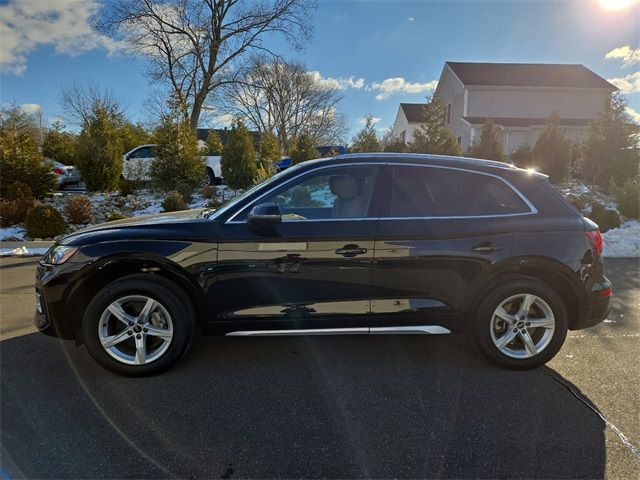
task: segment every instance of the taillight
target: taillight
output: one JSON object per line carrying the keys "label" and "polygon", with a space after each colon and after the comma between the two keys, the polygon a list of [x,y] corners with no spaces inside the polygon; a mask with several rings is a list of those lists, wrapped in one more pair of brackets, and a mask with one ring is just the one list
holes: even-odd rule
{"label": "taillight", "polygon": [[58,175],[63,175],[64,172],[63,171],[61,168],[55,168],[53,169],[53,173],[54,173]]}
{"label": "taillight", "polygon": [[603,239],[601,234],[599,230],[592,230],[587,232],[586,230],[585,235],[595,255],[598,256],[602,255],[603,249]]}

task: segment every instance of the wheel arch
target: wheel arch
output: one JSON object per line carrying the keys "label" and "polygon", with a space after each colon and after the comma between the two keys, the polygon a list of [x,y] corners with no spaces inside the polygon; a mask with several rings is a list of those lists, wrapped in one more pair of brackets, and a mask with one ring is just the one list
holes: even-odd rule
{"label": "wheel arch", "polygon": [[194,315],[197,324],[203,324],[206,313],[204,307],[204,292],[180,266],[161,257],[139,255],[134,258],[106,258],[91,265],[92,269],[73,282],[73,288],[66,292],[65,299],[66,310],[72,315],[73,332],[76,343],[82,343],[82,321],[83,315],[91,299],[105,286],[121,278],[132,275],[143,274],[151,278],[156,276],[166,285],[182,290],[190,303],[188,306]]}
{"label": "wheel arch", "polygon": [[482,273],[471,285],[465,306],[467,312],[475,310],[486,294],[498,284],[513,276],[523,276],[536,279],[552,287],[560,296],[567,311],[570,330],[575,325],[579,323],[579,319],[587,313],[588,305],[588,298],[586,292],[580,282],[577,273],[571,270],[568,266],[557,260],[551,258],[539,256],[524,256],[512,258],[499,263]]}

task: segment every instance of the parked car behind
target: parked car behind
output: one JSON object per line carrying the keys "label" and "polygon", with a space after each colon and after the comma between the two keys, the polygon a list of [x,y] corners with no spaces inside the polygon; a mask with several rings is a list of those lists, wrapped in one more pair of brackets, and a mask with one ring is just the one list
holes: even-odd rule
{"label": "parked car behind", "polygon": [[[154,144],[147,144],[136,147],[123,155],[123,177],[128,180],[147,181],[151,179],[149,174],[151,165],[154,160]],[[221,183],[222,176],[221,165],[221,156],[203,156],[206,166],[205,174],[202,181],[202,186],[212,185]]]}
{"label": "parked car behind", "polygon": [[551,186],[546,176],[499,162],[441,156],[373,153],[348,155],[300,163],[252,188],[218,210],[190,211],[117,221],[89,228],[60,239],[39,262],[36,281],[37,303],[36,326],[44,332],[84,343],[94,359],[104,367],[124,374],[143,375],[167,369],[188,349],[196,326],[206,333],[244,336],[315,334],[444,334],[463,331],[484,358],[504,368],[529,369],[546,363],[561,349],[568,329],[582,329],[599,323],[608,315],[613,287],[604,274],[603,243],[597,225],[583,217]]}
{"label": "parked car behind", "polygon": [[66,165],[54,160],[48,159],[52,164],[52,172],[56,177],[57,185],[58,189],[62,189],[69,185],[76,185],[80,182],[81,178],[79,170],[75,167]]}

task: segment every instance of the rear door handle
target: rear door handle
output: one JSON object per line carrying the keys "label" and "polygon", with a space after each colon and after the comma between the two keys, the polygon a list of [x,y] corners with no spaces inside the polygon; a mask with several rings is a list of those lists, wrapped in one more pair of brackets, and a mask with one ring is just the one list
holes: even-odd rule
{"label": "rear door handle", "polygon": [[336,249],[335,252],[336,254],[341,255],[345,257],[353,257],[359,255],[365,254],[368,250],[357,245],[353,244],[348,244],[341,248]]}
{"label": "rear door handle", "polygon": [[487,241],[488,242],[482,242],[474,247],[472,249],[473,252],[480,253],[490,253],[502,250],[503,247],[501,245],[492,243]]}

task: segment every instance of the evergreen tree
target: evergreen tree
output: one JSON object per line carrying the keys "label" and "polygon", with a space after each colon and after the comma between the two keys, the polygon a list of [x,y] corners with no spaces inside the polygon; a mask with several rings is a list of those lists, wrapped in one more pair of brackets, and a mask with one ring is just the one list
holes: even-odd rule
{"label": "evergreen tree", "polygon": [[74,165],[76,158],[76,146],[77,140],[75,135],[64,131],[64,124],[56,120],[53,124],[51,129],[47,131],[44,137],[42,147],[42,154],[46,157],[60,162],[66,165]]}
{"label": "evergreen tree", "polygon": [[620,94],[614,94],[607,103],[604,110],[597,120],[592,123],[584,146],[582,158],[582,175],[588,183],[608,187],[613,179],[614,184],[620,185],[629,178],[634,178],[637,174],[640,161],[640,150],[637,143],[638,139],[632,135],[638,132],[638,126],[632,124],[630,119],[626,112],[626,102]]}
{"label": "evergreen tree", "polygon": [[122,140],[123,148],[123,152],[127,152],[138,146],[150,143],[151,139],[149,134],[143,125],[139,123],[137,125],[124,120],[120,128],[120,133]]}
{"label": "evergreen tree", "polygon": [[424,108],[424,123],[414,131],[414,139],[409,145],[410,151],[416,153],[426,153],[457,156],[463,154],[460,146],[448,127],[446,125],[446,109],[440,100],[430,98]]}
{"label": "evergreen tree", "polygon": [[160,122],[153,135],[155,145],[155,160],[151,165],[150,176],[157,187],[165,191],[179,190],[188,200],[193,189],[201,183],[205,173],[205,165],[204,160],[198,149],[196,132],[191,128],[185,107],[173,97],[169,102],[168,112],[163,115]]}
{"label": "evergreen tree", "polygon": [[0,112],[0,197],[5,196],[7,188],[16,181],[22,182],[29,186],[36,197],[41,197],[55,187],[55,178],[51,171],[51,165],[43,161],[43,157],[39,150],[37,143],[32,134],[32,127],[25,113],[18,107],[14,105]]}
{"label": "evergreen tree", "polygon": [[89,191],[98,191],[103,190],[112,191],[117,189],[122,171],[122,155],[124,151],[121,134],[121,118],[108,109],[96,104],[92,109],[91,114],[85,121],[77,145],[77,166]]}
{"label": "evergreen tree", "polygon": [[365,126],[359,131],[358,131],[349,150],[355,153],[363,152],[378,152],[382,150],[375,128],[375,124],[371,115],[365,116]]}
{"label": "evergreen tree", "polygon": [[555,183],[564,181],[568,176],[571,159],[571,147],[570,143],[564,136],[562,132],[559,128],[560,118],[557,114],[552,114],[547,121],[546,129],[539,136],[533,150],[533,164],[543,173],[549,175],[549,180]]}
{"label": "evergreen tree", "polygon": [[499,133],[492,120],[488,120],[482,127],[479,141],[472,145],[469,152],[469,156],[475,158],[499,161],[504,162],[505,158],[504,152],[500,140]]}
{"label": "evergreen tree", "polygon": [[222,142],[218,133],[214,130],[210,130],[208,134],[206,142],[208,150],[207,155],[212,156],[220,156],[222,152],[223,148]]}
{"label": "evergreen tree", "polygon": [[407,144],[400,138],[393,136],[391,131],[389,129],[384,135],[381,141],[382,150],[385,152],[391,152],[400,153],[407,152],[408,148]]}
{"label": "evergreen tree", "polygon": [[272,131],[266,131],[261,137],[260,143],[259,158],[261,166],[269,175],[273,174],[276,169],[276,163],[281,159],[281,148],[277,137]]}
{"label": "evergreen tree", "polygon": [[289,153],[293,165],[309,160],[314,159],[319,157],[319,154],[316,148],[314,139],[310,135],[303,133],[295,139]]}
{"label": "evergreen tree", "polygon": [[222,174],[228,186],[234,189],[243,189],[249,187],[254,181],[256,177],[257,169],[256,155],[252,138],[244,124],[239,120],[235,120],[223,149],[221,162]]}
{"label": "evergreen tree", "polygon": [[510,160],[518,167],[523,168],[533,168],[533,152],[531,146],[527,143],[522,143],[512,152],[510,156]]}

